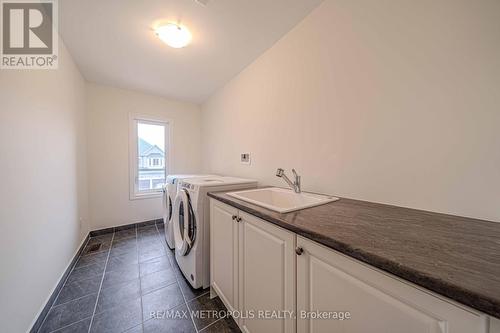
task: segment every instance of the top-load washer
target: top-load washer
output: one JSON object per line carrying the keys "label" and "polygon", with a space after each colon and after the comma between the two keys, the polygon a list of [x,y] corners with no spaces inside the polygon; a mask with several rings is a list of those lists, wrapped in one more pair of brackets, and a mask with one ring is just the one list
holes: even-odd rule
{"label": "top-load washer", "polygon": [[171,222],[172,222],[173,207],[178,190],[178,185],[180,180],[191,178],[208,177],[216,176],[214,175],[185,174],[174,174],[172,175],[168,175],[166,179],[166,183],[163,188],[162,204],[163,208],[163,218],[165,230],[165,235],[166,241],[170,249],[173,249],[175,245],[174,243],[173,230]]}
{"label": "top-load washer", "polygon": [[173,222],[175,245],[175,257],[180,268],[186,278],[194,288],[209,288],[210,278],[210,209],[209,200],[207,193],[213,191],[229,191],[257,187],[257,181],[249,179],[217,176],[219,177],[210,177],[190,179],[185,179],[180,182],[179,189],[174,205]]}

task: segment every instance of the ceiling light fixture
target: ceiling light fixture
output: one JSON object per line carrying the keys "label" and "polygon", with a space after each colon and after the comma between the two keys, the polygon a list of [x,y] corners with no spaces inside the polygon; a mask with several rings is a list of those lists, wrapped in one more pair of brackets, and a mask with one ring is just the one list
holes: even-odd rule
{"label": "ceiling light fixture", "polygon": [[168,45],[174,48],[181,48],[186,46],[190,43],[191,39],[191,34],[187,28],[178,25],[176,24],[170,23],[159,27],[155,29],[155,32],[159,38],[161,40]]}

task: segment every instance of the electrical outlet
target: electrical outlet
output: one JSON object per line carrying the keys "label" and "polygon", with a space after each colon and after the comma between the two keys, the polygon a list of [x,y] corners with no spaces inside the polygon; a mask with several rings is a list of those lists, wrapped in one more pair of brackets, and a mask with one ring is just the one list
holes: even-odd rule
{"label": "electrical outlet", "polygon": [[241,165],[242,164],[250,165],[251,162],[250,153],[241,153],[240,158]]}

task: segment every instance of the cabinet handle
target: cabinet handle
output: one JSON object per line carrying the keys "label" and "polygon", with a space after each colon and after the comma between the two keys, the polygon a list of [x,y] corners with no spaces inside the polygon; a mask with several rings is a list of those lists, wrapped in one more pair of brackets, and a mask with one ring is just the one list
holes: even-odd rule
{"label": "cabinet handle", "polygon": [[236,220],[237,218],[236,214],[235,216],[234,214],[232,217],[232,220]]}
{"label": "cabinet handle", "polygon": [[236,220],[237,222],[241,222],[242,220],[241,216],[240,218],[239,216]]}
{"label": "cabinet handle", "polygon": [[301,255],[304,251],[302,247],[296,247],[295,251],[297,255]]}

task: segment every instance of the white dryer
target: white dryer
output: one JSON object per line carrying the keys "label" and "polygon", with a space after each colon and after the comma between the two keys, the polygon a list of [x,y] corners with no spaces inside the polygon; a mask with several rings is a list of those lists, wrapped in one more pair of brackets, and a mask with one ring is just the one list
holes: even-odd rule
{"label": "white dryer", "polygon": [[208,177],[182,180],[179,185],[179,190],[174,204],[173,225],[175,244],[175,257],[180,268],[186,278],[194,288],[209,288],[210,280],[210,209],[209,200],[207,193],[213,191],[229,191],[248,188],[252,188],[257,186],[257,181],[248,179],[217,176],[219,177]]}
{"label": "white dryer", "polygon": [[179,181],[183,179],[203,177],[210,177],[215,175],[182,174],[175,174],[171,175],[168,175],[166,179],[166,183],[163,188],[163,198],[162,202],[163,212],[163,218],[165,230],[165,235],[166,241],[170,249],[173,249],[175,245],[174,243],[173,230],[171,223],[172,221],[173,207],[176,195],[177,195]]}

